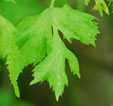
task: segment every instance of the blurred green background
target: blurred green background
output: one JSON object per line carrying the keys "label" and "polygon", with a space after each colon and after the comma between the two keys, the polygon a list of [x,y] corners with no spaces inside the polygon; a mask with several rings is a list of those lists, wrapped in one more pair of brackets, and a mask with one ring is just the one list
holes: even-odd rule
{"label": "blurred green background", "polygon": [[[5,63],[5,59],[0,59],[0,106],[113,106],[113,16],[112,12],[109,16],[105,15],[102,18],[98,12],[92,11],[92,8],[95,2],[91,2],[89,6],[85,8],[83,0],[56,0],[55,5],[56,6],[60,7],[64,5],[65,3],[69,4],[75,9],[79,9],[80,11],[84,11],[93,15],[99,18],[99,22],[98,20],[99,26],[100,34],[97,38],[96,42],[97,46],[98,47],[94,48],[91,46],[86,46],[82,44],[78,41],[74,39],[72,44],[70,44],[66,41],[64,41],[68,48],[74,52],[77,56],[79,61],[80,67],[81,78],[80,80],[76,77],[72,75],[66,61],[66,72],[68,76],[69,81],[69,85],[65,90],[64,94],[60,98],[59,102],[56,102],[54,95],[54,94],[49,87],[48,83],[46,81],[42,84],[39,83],[35,85],[31,86],[29,86],[29,82],[33,79],[31,69],[34,67],[30,66],[25,68],[20,76],[18,81],[21,94],[21,98],[19,100],[15,97],[13,89],[8,76],[8,72]],[[16,0],[16,3],[7,2],[0,1],[0,14],[1,14],[15,25],[19,23],[24,17],[41,13],[45,8],[49,7],[50,1],[51,0]]]}

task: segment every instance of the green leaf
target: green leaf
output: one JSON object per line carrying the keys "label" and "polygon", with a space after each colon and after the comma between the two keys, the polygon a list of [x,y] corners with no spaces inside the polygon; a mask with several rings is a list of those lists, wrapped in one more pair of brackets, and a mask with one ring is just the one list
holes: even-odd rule
{"label": "green leaf", "polygon": [[8,64],[9,74],[10,79],[12,84],[13,84],[16,96],[18,97],[20,96],[19,93],[19,89],[17,84],[17,80],[19,75],[22,70],[22,66],[21,65],[22,63],[20,59],[22,57],[19,54],[18,47],[16,45],[15,41],[15,37],[14,35],[16,31],[15,27],[8,21],[4,18],[5,17],[0,16],[0,52],[2,53],[3,57],[7,57],[6,65],[7,64]]}
{"label": "green leaf", "polygon": [[97,25],[93,20],[96,18],[92,16],[87,14],[73,9],[67,5],[66,5],[62,8],[57,8],[55,7],[46,9],[42,14],[34,16],[29,17],[23,20],[17,27],[19,33],[16,34],[16,41],[19,48],[20,53],[22,56],[23,62],[23,66],[26,66],[33,63],[35,66],[34,71],[33,69],[34,75],[33,73],[34,79],[31,83],[31,85],[38,82],[42,82],[46,80],[47,80],[55,93],[56,98],[58,101],[59,96],[61,96],[64,90],[64,85],[68,85],[68,81],[67,76],[65,72],[65,59],[67,59],[69,63],[71,71],[75,74],[77,74],[79,78],[80,78],[78,61],[75,55],[69,50],[68,50],[63,42],[60,38],[58,32],[58,30],[62,32],[65,39],[66,39],[70,42],[72,42],[72,39],[76,39],[81,41],[83,43],[88,45],[91,44],[95,46],[96,35],[99,33]]}
{"label": "green leaf", "polygon": [[68,81],[67,76],[65,72],[65,59],[68,59],[70,66],[71,70],[73,73],[78,75],[80,79],[79,68],[78,61],[76,57],[75,57],[73,53],[72,53],[66,48],[64,44],[61,40],[59,36],[58,31],[55,27],[53,30],[54,30],[53,38],[51,44],[51,50],[46,59],[37,66],[35,68],[33,71],[34,72],[33,77],[34,75],[34,79],[31,83],[31,85],[33,84],[41,81],[42,82],[46,80],[49,82],[51,88],[52,87],[53,87],[53,91],[55,91],[55,95],[58,102],[58,99],[60,95],[61,97],[63,90],[64,92],[64,86],[67,85],[68,85]]}
{"label": "green leaf", "polygon": [[70,6],[66,5],[61,9],[55,8],[54,7],[52,14],[53,25],[58,27],[59,30],[64,34],[64,38],[65,38],[70,42],[74,39],[80,40],[83,43],[87,45],[92,44],[94,47],[95,45],[96,35],[99,33],[97,25],[98,24],[92,21],[92,20],[96,19],[95,17],[90,15],[86,13],[75,10],[73,10]]}
{"label": "green leaf", "polygon": [[[16,34],[17,38],[16,36],[17,40],[16,41],[18,46],[20,50],[20,54],[22,55],[23,59],[23,66],[28,66],[28,65],[33,63],[34,65],[42,61],[42,59],[46,56],[47,50],[46,51],[46,46],[47,40],[49,43],[49,39],[50,39],[48,35],[51,35],[52,31],[51,33],[51,26],[49,22],[46,20],[50,18],[49,17],[45,17],[43,14],[39,17],[38,15],[30,17],[27,18],[22,21],[17,27],[17,28],[19,31],[20,32]],[[46,16],[50,16],[48,15],[46,14]],[[28,51],[30,50],[31,52]]]}
{"label": "green leaf", "polygon": [[107,5],[104,0],[95,0],[96,6],[95,4],[94,10],[98,10],[100,13],[102,17],[103,15],[103,11],[107,14],[109,15],[109,10]]}
{"label": "green leaf", "polygon": [[[93,0],[95,1],[95,5],[93,9],[96,11],[99,11],[101,16],[103,16],[103,12],[104,12],[109,15],[109,11],[108,6],[106,2],[106,1],[111,2],[109,3],[113,2],[112,0],[105,0],[107,1],[104,0]],[[91,0],[85,0],[85,5],[88,5],[90,1]]]}

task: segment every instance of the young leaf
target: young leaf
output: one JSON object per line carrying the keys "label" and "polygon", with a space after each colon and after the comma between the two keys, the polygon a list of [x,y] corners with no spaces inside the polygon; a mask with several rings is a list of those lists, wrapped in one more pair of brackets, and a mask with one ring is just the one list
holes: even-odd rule
{"label": "young leaf", "polygon": [[109,10],[107,5],[104,0],[95,0],[96,6],[95,4],[94,10],[98,10],[100,13],[102,17],[103,15],[103,11],[107,14],[109,15]]}
{"label": "young leaf", "polygon": [[[107,3],[104,1],[106,0],[94,0],[95,1],[95,5],[93,9],[96,11],[99,11],[101,16],[103,16],[103,11],[107,14],[109,15],[109,11]],[[85,0],[85,5],[88,5],[90,1],[91,0]],[[107,0],[106,1],[113,2],[112,0]]]}
{"label": "young leaf", "polygon": [[50,86],[51,88],[52,86],[54,93],[55,91],[56,100],[58,101],[59,96],[61,96],[63,91],[64,91],[64,86],[67,85],[68,85],[68,81],[67,76],[65,72],[65,59],[68,59],[70,65],[71,71],[75,74],[77,74],[80,79],[79,68],[78,61],[76,57],[75,57],[73,53],[72,53],[66,48],[64,44],[61,40],[59,36],[58,31],[55,27],[53,30],[54,32],[52,41],[50,45],[51,45],[51,50],[46,59],[37,66],[34,68],[33,73],[34,71],[33,77],[34,75],[34,79],[31,83],[31,85],[33,84],[41,81],[42,82],[46,80],[49,82]]}
{"label": "young leaf", "polygon": [[14,35],[16,31],[15,27],[8,21],[4,18],[5,17],[0,16],[0,52],[2,53],[3,57],[7,57],[7,59],[6,63],[8,64],[9,74],[10,79],[12,84],[13,84],[16,96],[18,97],[20,96],[19,93],[19,89],[17,84],[17,80],[19,75],[22,70],[22,66],[21,65],[22,63],[20,59],[21,59],[20,55],[19,54],[18,47],[16,45],[15,41],[15,37]]}
{"label": "young leaf", "polygon": [[[66,5],[62,8],[57,8],[55,7],[46,9],[42,14],[34,16],[29,17],[25,19],[17,26],[19,33],[16,34],[16,38],[17,44],[19,47],[20,53],[23,57],[23,66],[26,66],[32,63],[36,65],[33,71],[34,80],[30,83],[33,84],[38,82],[42,82],[47,79],[50,85],[53,89],[55,93],[57,101],[60,95],[62,95],[64,88],[65,85],[68,85],[68,82],[67,77],[65,73],[65,60],[66,58],[69,62],[70,67],[72,72],[80,77],[79,71],[79,67],[78,62],[76,58],[73,53],[70,52],[65,46],[63,42],[60,38],[58,32],[59,29],[63,34],[64,38],[71,42],[73,38],[79,40],[83,43],[88,45],[91,44],[95,46],[96,35],[99,33],[98,28],[96,23],[91,20],[95,19],[96,18],[92,16],[82,12],[75,10],[74,10],[67,5]],[[40,63],[37,65],[35,64]]]}

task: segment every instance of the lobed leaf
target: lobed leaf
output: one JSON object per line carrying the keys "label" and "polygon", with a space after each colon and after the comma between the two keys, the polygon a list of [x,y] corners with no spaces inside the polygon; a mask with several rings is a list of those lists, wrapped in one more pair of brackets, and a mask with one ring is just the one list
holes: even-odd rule
{"label": "lobed leaf", "polygon": [[57,101],[62,94],[64,90],[65,84],[67,87],[68,83],[68,79],[67,76],[65,72],[65,62],[66,58],[68,60],[71,71],[74,75],[76,74],[80,79],[79,66],[78,61],[75,55],[66,47],[64,43],[61,39],[59,35],[58,31],[61,31],[63,35],[64,39],[66,39],[71,43],[73,39],[76,39],[83,43],[87,45],[91,44],[91,45],[95,46],[96,35],[99,33],[97,25],[93,20],[97,18],[90,15],[73,9],[67,5],[66,5],[62,8],[57,8],[55,7],[46,9],[44,12],[38,15],[32,16],[26,18],[21,22],[17,25],[17,31],[14,26],[2,17],[0,17],[0,46],[1,44],[0,51],[4,54],[2,55],[7,56],[7,62],[10,73],[10,78],[15,90],[16,95],[19,97],[19,90],[17,84],[17,80],[19,75],[22,71],[22,69],[30,64],[34,65],[33,73],[34,79],[31,83],[31,85],[40,82],[47,80],[55,93],[55,94]]}
{"label": "lobed leaf", "polygon": [[[42,14],[34,16],[29,17],[23,20],[17,27],[19,31],[16,38],[17,38],[17,44],[19,48],[21,54],[24,58],[23,60],[24,64],[22,65],[26,66],[32,63],[36,65],[33,71],[34,80],[31,83],[31,85],[40,82],[47,80],[55,93],[56,98],[58,101],[59,96],[61,96],[64,90],[64,86],[69,84],[68,83],[67,76],[66,77],[65,68],[65,59],[68,59],[71,71],[75,74],[77,74],[79,78],[80,78],[78,61],[74,54],[67,49],[62,41],[59,36],[58,31],[59,29],[63,34],[64,38],[65,38],[70,42],[74,39],[80,40],[83,43],[88,45],[91,44],[95,46],[96,35],[99,33],[97,25],[93,20],[95,17],[79,11],[71,9],[68,5],[66,5],[62,8],[57,8],[55,7],[46,9]],[[33,52],[29,52],[30,49]],[[54,32],[53,34],[51,33]]]}
{"label": "lobed leaf", "polygon": [[[93,0],[95,1],[95,5],[93,9],[94,10],[99,11],[101,16],[103,16],[103,12],[104,12],[109,15],[109,10],[108,6],[111,6],[109,5],[113,3],[113,0]],[[85,5],[87,6],[89,4],[90,0],[85,0]],[[108,4],[107,5],[107,3],[108,3]]]}
{"label": "lobed leaf", "polygon": [[64,88],[65,84],[66,86],[68,85],[68,81],[67,76],[65,72],[65,59],[68,59],[70,66],[71,70],[73,73],[78,75],[80,79],[79,68],[78,61],[76,57],[75,57],[73,53],[72,53],[66,48],[64,44],[61,40],[59,36],[58,31],[55,27],[53,30],[54,31],[53,38],[51,44],[51,52],[49,52],[47,58],[42,61],[39,65],[34,68],[33,73],[34,71],[33,77],[34,75],[34,79],[31,83],[31,85],[41,81],[42,82],[46,80],[47,80],[55,93],[56,98],[57,102],[60,95],[61,97],[63,90],[64,92]]}

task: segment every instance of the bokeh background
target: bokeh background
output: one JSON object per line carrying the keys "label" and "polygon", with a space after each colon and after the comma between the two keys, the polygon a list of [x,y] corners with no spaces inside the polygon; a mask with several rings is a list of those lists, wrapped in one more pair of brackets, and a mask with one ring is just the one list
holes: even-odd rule
{"label": "bokeh background", "polygon": [[[93,5],[94,7],[94,3],[92,0],[88,7],[84,7],[84,0],[56,0],[55,5],[56,6],[60,7],[64,5],[66,3],[70,5],[75,9],[77,9],[81,11],[84,11],[95,16],[99,18],[99,22],[98,20],[100,33],[98,36],[96,41],[97,47],[95,48],[91,46],[86,46],[82,44],[78,41],[74,39],[72,44],[70,44],[66,41],[64,41],[67,47],[75,53],[79,61],[80,67],[81,79],[79,79],[71,73],[68,65],[66,61],[66,72],[68,76],[69,82],[69,86],[65,88],[65,89],[64,93],[62,97],[60,97],[59,102],[56,102],[54,94],[50,88],[49,89],[49,85],[46,81],[42,84],[39,83],[35,85],[31,86],[29,86],[29,82],[33,79],[32,77],[32,73],[31,71],[33,67],[30,65],[24,69],[22,74],[19,76],[19,80],[18,81],[21,94],[21,98],[17,99],[14,94],[13,88],[10,82],[8,75],[9,74],[5,64],[5,59],[0,58],[0,106],[113,106],[113,16],[112,9],[110,9],[110,14],[109,16],[104,14],[104,17],[100,17],[100,15],[98,12],[92,11]],[[0,0],[0,14],[1,14],[15,25],[17,25],[23,18],[31,15],[40,14],[45,8],[49,7],[50,3],[50,0],[16,0],[16,3],[7,2],[9,3],[7,3]]]}

